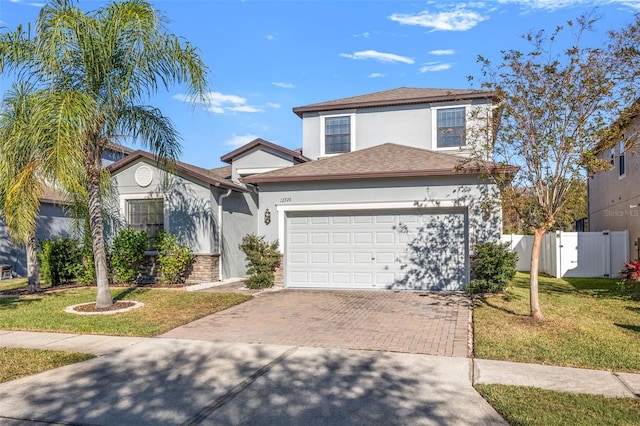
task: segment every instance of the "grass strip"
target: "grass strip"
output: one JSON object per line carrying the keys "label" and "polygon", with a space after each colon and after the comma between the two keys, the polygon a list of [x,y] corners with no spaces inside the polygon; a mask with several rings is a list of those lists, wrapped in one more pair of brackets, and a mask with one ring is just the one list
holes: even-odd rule
{"label": "grass strip", "polygon": [[628,398],[608,398],[604,396],[566,393],[529,387],[523,387],[491,384],[479,384],[474,387],[512,426],[536,426],[575,425],[588,426],[617,425],[623,426],[638,425],[640,420],[640,399]]}
{"label": "grass strip", "polygon": [[74,352],[49,350],[14,348],[0,348],[0,382],[4,382],[56,368],[70,364],[87,360],[95,357],[94,355]]}

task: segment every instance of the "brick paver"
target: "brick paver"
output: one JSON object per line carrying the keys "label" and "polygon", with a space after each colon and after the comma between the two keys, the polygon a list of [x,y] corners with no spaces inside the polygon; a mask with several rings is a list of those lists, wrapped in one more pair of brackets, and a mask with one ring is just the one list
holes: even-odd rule
{"label": "brick paver", "polygon": [[469,353],[468,343],[470,302],[463,294],[378,291],[283,290],[261,295],[247,302],[172,330],[160,337],[222,341],[349,349],[378,350],[448,356],[468,357]]}

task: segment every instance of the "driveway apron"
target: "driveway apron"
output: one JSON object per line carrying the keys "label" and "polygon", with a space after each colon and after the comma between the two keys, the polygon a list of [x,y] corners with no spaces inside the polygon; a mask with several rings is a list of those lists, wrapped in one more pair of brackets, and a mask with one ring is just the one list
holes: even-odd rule
{"label": "driveway apron", "polygon": [[177,328],[161,336],[171,338],[327,348],[373,350],[460,357],[468,357],[470,350],[469,346],[470,300],[462,294],[401,291],[283,290],[276,292],[264,293],[245,303]]}

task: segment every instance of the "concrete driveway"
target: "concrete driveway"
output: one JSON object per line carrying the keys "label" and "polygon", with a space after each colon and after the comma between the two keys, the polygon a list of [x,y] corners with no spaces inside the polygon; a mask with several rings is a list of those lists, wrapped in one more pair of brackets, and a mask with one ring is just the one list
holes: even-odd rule
{"label": "concrete driveway", "polygon": [[462,294],[400,291],[369,291],[284,290],[262,294],[247,302],[175,329],[161,336],[171,338],[313,347],[374,350],[446,356],[467,357],[469,353],[470,300]]}

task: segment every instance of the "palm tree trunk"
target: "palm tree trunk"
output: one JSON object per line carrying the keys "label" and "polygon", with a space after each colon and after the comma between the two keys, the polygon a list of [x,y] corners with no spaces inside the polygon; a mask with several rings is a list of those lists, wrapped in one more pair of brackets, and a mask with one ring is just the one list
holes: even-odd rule
{"label": "palm tree trunk", "polygon": [[88,186],[89,222],[92,239],[96,276],[97,292],[96,307],[101,308],[109,307],[113,305],[113,300],[110,293],[107,272],[106,255],[103,230],[102,205],[100,191],[100,170],[88,170]]}
{"label": "palm tree trunk", "polygon": [[36,292],[40,289],[39,276],[38,262],[37,255],[37,246],[35,232],[30,237],[26,245],[27,261],[28,292],[32,293]]}
{"label": "palm tree trunk", "polygon": [[539,272],[539,264],[543,237],[546,231],[546,228],[539,228],[534,230],[534,239],[532,249],[530,268],[530,315],[534,321],[543,321],[545,318],[541,311],[539,299],[539,284],[538,280]]}

